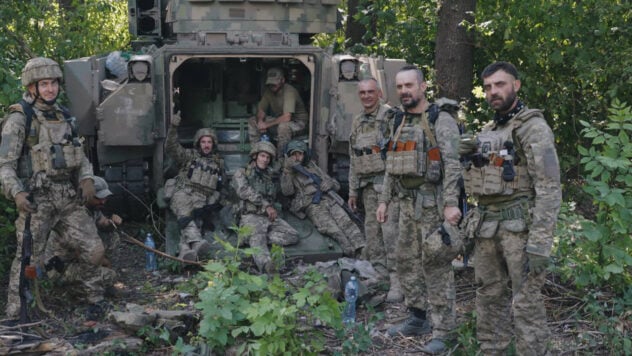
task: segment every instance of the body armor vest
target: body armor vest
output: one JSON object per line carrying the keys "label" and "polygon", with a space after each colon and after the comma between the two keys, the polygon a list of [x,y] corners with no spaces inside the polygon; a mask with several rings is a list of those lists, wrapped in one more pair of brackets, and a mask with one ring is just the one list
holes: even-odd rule
{"label": "body armor vest", "polygon": [[423,116],[427,117],[427,113],[421,115],[413,114],[405,114],[403,126],[397,127],[398,122],[395,122],[393,129],[393,135],[388,147],[386,162],[386,171],[390,174],[397,177],[404,188],[408,189],[417,188],[425,181],[424,177],[426,172],[426,137],[421,122]]}
{"label": "body armor vest", "polygon": [[[277,186],[273,181],[269,169],[267,169],[261,172],[257,172],[257,168],[248,166],[245,171],[248,184],[250,186],[266,200],[270,202],[274,202],[277,194]],[[242,207],[242,211],[248,213],[256,213],[260,214],[265,212],[265,209],[258,207],[251,202],[242,200],[243,205]]]}
{"label": "body armor vest", "polygon": [[[526,156],[515,153],[520,150],[518,141],[514,139],[514,130],[532,116],[520,118],[516,117],[503,127],[485,128],[477,137],[479,142],[478,151],[473,156],[473,162],[463,175],[466,193],[476,196],[499,195],[505,196],[528,192],[532,189],[533,184],[527,170]],[[511,167],[514,174],[507,174]]]}
{"label": "body armor vest", "polygon": [[373,175],[378,173],[382,173],[385,169],[385,163],[381,152],[387,140],[388,124],[385,115],[388,108],[382,105],[378,110],[374,119],[365,116],[356,128],[355,137],[355,142],[353,142],[351,159],[354,165],[355,173],[359,176]]}
{"label": "body armor vest", "polygon": [[[81,140],[73,136],[72,128],[61,112],[55,112],[56,119],[47,119],[41,111],[36,110],[32,126],[30,132],[26,133],[31,165],[31,176],[44,171],[48,178],[57,179],[64,179],[69,178],[74,171],[80,167],[85,156]],[[21,172],[22,175],[27,172]]]}
{"label": "body armor vest", "polygon": [[214,157],[212,158],[198,157],[191,161],[187,170],[180,173],[189,179],[183,180],[194,189],[205,191],[217,190],[219,184],[221,179],[221,165],[218,159]]}

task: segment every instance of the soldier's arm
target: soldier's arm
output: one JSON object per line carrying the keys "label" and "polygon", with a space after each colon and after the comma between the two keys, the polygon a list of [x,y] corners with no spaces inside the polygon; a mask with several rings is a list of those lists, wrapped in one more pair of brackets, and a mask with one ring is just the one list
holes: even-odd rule
{"label": "soldier's arm", "polygon": [[2,185],[3,192],[8,199],[13,200],[15,195],[26,190],[18,176],[17,169],[19,160],[25,141],[25,123],[26,119],[23,113],[19,112],[13,112],[7,118],[2,129],[2,137],[0,147],[0,178]]}
{"label": "soldier's arm", "polygon": [[258,193],[255,189],[248,184],[245,174],[244,170],[238,170],[233,177],[232,181],[236,192],[238,196],[241,200],[248,201],[257,206],[261,206],[266,207],[272,205],[272,203],[264,199],[262,195]]}
{"label": "soldier's arm", "polygon": [[[350,159],[349,174],[348,178],[349,186],[349,197],[358,197],[359,181],[356,172],[357,168],[355,167],[354,160]],[[353,148],[355,144],[356,140],[356,132],[359,125],[359,116],[355,116],[352,122],[351,131],[349,142],[349,152],[350,158],[354,157],[355,153]]]}
{"label": "soldier's arm", "polygon": [[562,198],[560,182],[560,174],[559,163],[555,147],[553,133],[544,119],[536,116],[525,123],[516,131],[527,158],[527,169],[534,183],[535,197],[535,205],[532,210],[530,226],[526,252],[549,257],[553,241],[553,235]]}
{"label": "soldier's arm", "polygon": [[458,182],[461,176],[461,167],[458,152],[458,142],[460,136],[458,126],[455,119],[448,113],[441,111],[435,125],[435,132],[437,143],[440,149],[444,176],[442,184],[443,188],[443,198],[445,207],[458,207],[458,203],[459,191]]}

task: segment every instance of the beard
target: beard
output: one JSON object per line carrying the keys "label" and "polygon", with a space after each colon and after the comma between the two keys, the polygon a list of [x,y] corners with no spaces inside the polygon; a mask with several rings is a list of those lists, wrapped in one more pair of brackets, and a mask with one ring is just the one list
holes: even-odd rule
{"label": "beard", "polygon": [[[503,114],[509,111],[512,107],[516,101],[517,95],[516,91],[512,89],[512,92],[508,95],[506,99],[502,100],[502,101],[498,107],[494,107],[493,103],[492,106],[497,113]],[[492,101],[499,98],[502,99],[501,97],[497,96],[496,97],[492,97],[491,100]]]}
{"label": "beard", "polygon": [[[413,108],[417,106],[418,105],[420,101],[419,98],[414,98],[414,97],[410,95],[405,95],[407,96],[401,96],[400,98],[400,102],[401,102],[403,107],[407,109]],[[404,102],[405,97],[406,99],[407,97],[410,101],[407,103]]]}

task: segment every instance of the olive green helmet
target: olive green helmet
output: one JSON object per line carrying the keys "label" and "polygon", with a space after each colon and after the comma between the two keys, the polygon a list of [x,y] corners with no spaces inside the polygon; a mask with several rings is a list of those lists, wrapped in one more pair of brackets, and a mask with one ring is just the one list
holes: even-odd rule
{"label": "olive green helmet", "polygon": [[58,63],[52,59],[41,57],[36,57],[28,60],[22,72],[21,81],[23,86],[27,87],[29,85],[44,79],[57,79],[61,82],[63,75],[60,67]]}
{"label": "olive green helmet", "polygon": [[217,143],[217,137],[213,129],[207,128],[202,128],[197,130],[194,136],[194,147],[197,148],[199,147],[199,142],[202,137],[207,136],[211,137],[213,141],[213,144],[216,145]]}
{"label": "olive green helmet", "polygon": [[293,152],[298,151],[305,153],[307,153],[308,147],[307,149],[307,145],[304,141],[298,140],[293,140],[288,143],[286,153],[287,151],[287,155],[291,155]]}
{"label": "olive green helmet", "polygon": [[265,152],[269,154],[273,160],[276,154],[276,147],[271,142],[267,141],[260,141],[251,146],[253,147],[252,148],[250,152],[251,157],[254,159],[259,152]]}

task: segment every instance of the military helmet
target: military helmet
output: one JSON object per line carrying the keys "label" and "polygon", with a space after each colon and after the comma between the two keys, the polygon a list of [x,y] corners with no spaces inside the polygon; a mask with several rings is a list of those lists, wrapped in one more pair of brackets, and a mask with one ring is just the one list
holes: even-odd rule
{"label": "military helmet", "polygon": [[273,160],[276,154],[276,147],[271,142],[267,141],[259,141],[253,145],[250,154],[252,158],[256,158],[256,155],[260,152],[265,152],[269,154]]}
{"label": "military helmet", "polygon": [[293,140],[288,143],[286,152],[288,156],[292,154],[293,152],[298,151],[305,153],[307,153],[308,147],[307,149],[307,145],[304,141],[298,140]]}
{"label": "military helmet", "polygon": [[39,81],[45,79],[53,78],[61,81],[63,75],[60,67],[58,63],[52,59],[41,57],[36,57],[28,60],[22,72],[21,81],[22,85],[26,87],[31,84]]}
{"label": "military helmet", "polygon": [[215,133],[213,129],[207,128],[202,128],[197,130],[194,136],[194,147],[198,148],[199,146],[199,142],[202,137],[207,136],[211,137],[214,145],[217,144],[217,138]]}

